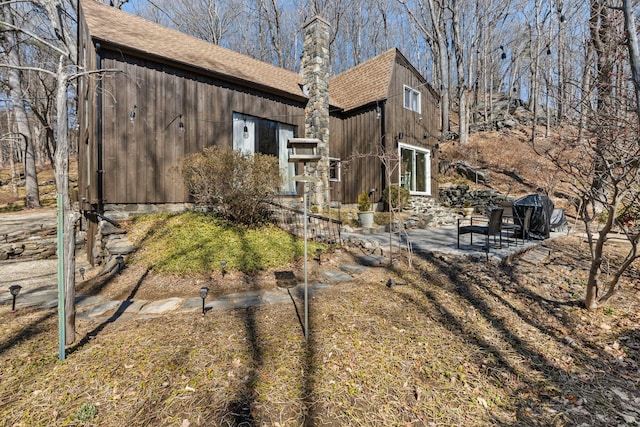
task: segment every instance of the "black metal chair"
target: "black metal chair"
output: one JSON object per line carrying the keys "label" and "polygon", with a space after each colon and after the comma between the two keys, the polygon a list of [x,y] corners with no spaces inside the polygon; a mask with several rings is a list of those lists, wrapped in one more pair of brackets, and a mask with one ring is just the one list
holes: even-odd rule
{"label": "black metal chair", "polygon": [[[496,207],[489,207],[488,218],[476,218],[472,217],[468,219],[458,219],[457,236],[457,247],[460,248],[460,234],[470,234],[470,245],[473,245],[473,233],[486,235],[486,248],[489,249],[490,236],[493,236],[495,245],[496,236],[499,236],[500,246],[498,247],[502,247],[502,221],[503,209]],[[474,224],[474,220],[483,222],[485,225]],[[469,220],[469,225],[462,225],[461,222]]]}
{"label": "black metal chair", "polygon": [[[529,241],[528,232],[529,234],[530,221],[533,210],[533,207],[528,207],[525,211],[524,217],[520,222],[520,218],[516,217],[510,218],[510,221],[504,222],[503,221],[501,225],[502,231],[511,232],[511,234],[515,240],[516,246],[518,242],[518,235],[520,235],[522,239],[523,245],[525,238]],[[507,235],[507,245],[509,245],[509,240]]]}

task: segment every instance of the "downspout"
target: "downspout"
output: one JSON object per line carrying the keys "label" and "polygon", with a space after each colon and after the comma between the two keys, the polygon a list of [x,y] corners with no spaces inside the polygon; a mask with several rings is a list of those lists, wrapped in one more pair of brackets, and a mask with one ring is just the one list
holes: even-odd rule
{"label": "downspout", "polygon": [[[387,150],[386,127],[386,120],[385,111],[386,101],[380,102],[380,122],[381,120],[380,128],[382,144],[383,154],[385,156],[387,156]],[[380,191],[383,191],[387,187],[386,176],[386,169],[385,162],[382,162],[381,173],[382,171],[382,185]]]}
{"label": "downspout", "polygon": [[[97,84],[97,105],[96,109],[97,121],[97,189],[98,206],[97,211],[100,214],[104,213],[103,194],[103,123],[102,125],[103,117],[102,83],[102,78],[99,78]],[[96,43],[96,68],[98,72],[101,68],[101,58],[100,51],[101,47],[100,43]]]}

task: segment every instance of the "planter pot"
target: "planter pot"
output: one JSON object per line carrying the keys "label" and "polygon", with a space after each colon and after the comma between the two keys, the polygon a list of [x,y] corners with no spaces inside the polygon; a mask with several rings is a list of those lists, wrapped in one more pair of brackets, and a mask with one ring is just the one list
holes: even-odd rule
{"label": "planter pot", "polygon": [[475,210],[475,208],[471,207],[469,208],[464,208],[462,209],[464,213],[465,217],[471,217]]}
{"label": "planter pot", "polygon": [[358,217],[359,223],[361,227],[371,227],[373,226],[374,218],[374,212],[372,211],[369,211],[365,212],[358,212]]}

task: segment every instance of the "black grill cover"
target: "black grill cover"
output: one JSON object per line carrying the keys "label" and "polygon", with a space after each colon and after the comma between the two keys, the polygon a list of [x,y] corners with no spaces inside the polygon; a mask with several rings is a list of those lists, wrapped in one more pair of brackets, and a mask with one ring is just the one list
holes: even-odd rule
{"label": "black grill cover", "polygon": [[550,222],[554,207],[553,203],[545,194],[529,194],[515,201],[513,207],[515,220],[521,225],[527,208],[531,207],[533,209],[530,221],[529,236],[531,239],[543,240],[549,237],[550,233]]}

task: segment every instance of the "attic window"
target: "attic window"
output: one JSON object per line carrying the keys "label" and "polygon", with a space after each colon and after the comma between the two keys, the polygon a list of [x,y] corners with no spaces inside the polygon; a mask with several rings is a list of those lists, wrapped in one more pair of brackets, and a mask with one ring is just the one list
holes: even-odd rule
{"label": "attic window", "polygon": [[421,113],[421,96],[420,92],[410,87],[405,85],[404,88],[404,108],[415,112],[419,114]]}

